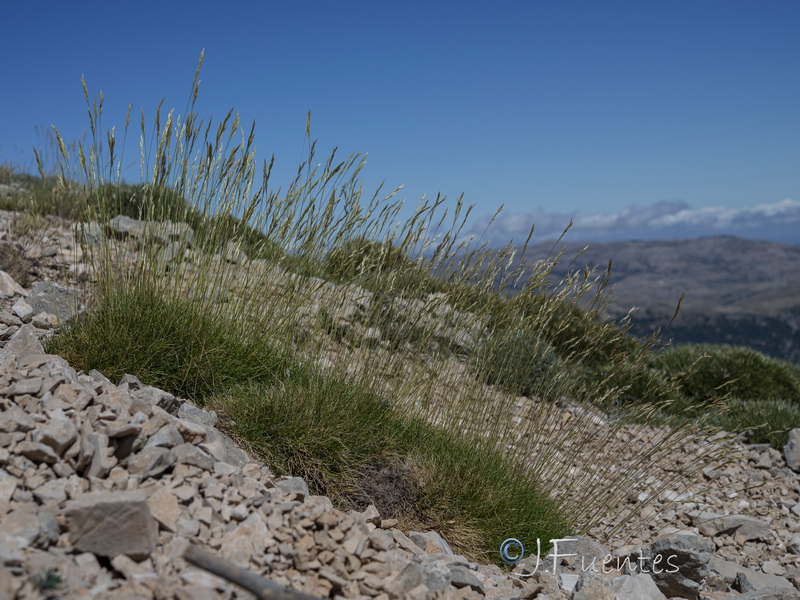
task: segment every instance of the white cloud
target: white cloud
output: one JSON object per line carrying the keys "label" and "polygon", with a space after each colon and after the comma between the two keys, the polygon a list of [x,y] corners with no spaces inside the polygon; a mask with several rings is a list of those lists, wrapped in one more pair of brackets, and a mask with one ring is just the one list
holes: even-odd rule
{"label": "white cloud", "polygon": [[[542,241],[559,237],[572,218],[574,224],[568,235],[573,239],[602,241],[612,239],[648,239],[690,237],[725,234],[800,243],[800,202],[790,199],[772,203],[740,208],[712,207],[692,208],[683,201],[661,201],[648,206],[630,206],[615,213],[571,214],[545,211],[539,208],[529,213],[502,214],[488,227],[488,236],[494,243],[503,244],[511,238],[518,244],[527,235],[531,225],[535,225],[535,240]],[[489,217],[484,217],[473,227],[472,232],[482,233],[489,223]]]}

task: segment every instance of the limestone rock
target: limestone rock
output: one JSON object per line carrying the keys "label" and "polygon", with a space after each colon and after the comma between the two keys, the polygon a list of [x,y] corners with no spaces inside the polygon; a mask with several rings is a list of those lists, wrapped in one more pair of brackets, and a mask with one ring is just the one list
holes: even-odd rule
{"label": "limestone rock", "polygon": [[789,432],[788,441],[784,448],[784,455],[787,466],[797,473],[800,473],[800,428],[794,428]]}
{"label": "limestone rock", "polygon": [[59,458],[50,446],[36,442],[24,441],[17,444],[15,450],[16,452],[37,463],[54,464]]}
{"label": "limestone rock", "polygon": [[77,438],[78,434],[77,428],[72,421],[66,418],[58,418],[52,420],[42,427],[37,429],[34,440],[42,443],[52,448],[55,453],[60,455],[70,446],[74,443]]}
{"label": "limestone rock", "polygon": [[450,582],[457,588],[461,588],[468,587],[483,594],[487,591],[481,582],[469,569],[457,565],[450,568]]}
{"label": "limestone rock", "polygon": [[407,536],[428,554],[447,554],[452,555],[454,554],[451,548],[441,535],[434,531],[429,531],[424,533],[413,531],[409,531]]}
{"label": "limestone rock", "polygon": [[736,600],[796,600],[800,599],[800,594],[795,590],[780,587],[778,588],[765,588],[749,592],[741,595],[735,596]]}
{"label": "limestone rock", "polygon": [[167,531],[174,532],[177,530],[177,523],[181,513],[178,499],[175,495],[165,488],[158,488],[147,500],[147,504],[151,514]]}
{"label": "limestone rock", "polygon": [[33,287],[26,300],[32,309],[33,314],[46,313],[55,315],[60,322],[64,324],[80,312],[79,297],[79,291],[75,289],[66,287],[52,282],[38,282]]}
{"label": "limestone rock", "polygon": [[15,296],[13,295],[27,296],[28,292],[17,283],[9,274],[4,271],[0,270],[0,298],[5,298]]}
{"label": "limestone rock", "polygon": [[731,583],[738,577],[747,583],[748,589],[759,590],[759,589],[778,588],[793,589],[794,587],[786,578],[779,576],[766,574],[740,565],[734,562],[723,560],[713,557],[710,562],[710,568]]}
{"label": "limestone rock", "polygon": [[155,477],[171,467],[176,461],[176,456],[172,451],[163,447],[158,446],[154,447],[148,447],[129,458],[128,463],[128,469],[132,475],[139,475],[143,478]]}
{"label": "limestone rock", "polygon": [[44,351],[40,343],[34,327],[30,324],[26,324],[21,326],[6,344],[0,351],[0,364],[4,361],[7,356],[13,356],[19,359],[31,354],[43,354]]}
{"label": "limestone rock", "polygon": [[615,582],[614,586],[616,591],[615,600],[666,600],[667,598],[656,585],[650,575],[642,573],[638,575],[629,577],[618,577]]}
{"label": "limestone rock", "polygon": [[275,485],[287,495],[294,495],[297,500],[302,501],[309,496],[309,492],[307,484],[302,478],[296,477],[286,477],[276,481]]}
{"label": "limestone rock", "polygon": [[725,533],[738,534],[744,541],[765,539],[770,536],[771,530],[769,523],[743,515],[726,515],[710,512],[701,512],[694,519],[701,534],[708,536],[716,536]]}
{"label": "limestone rock", "polygon": [[652,544],[636,547],[629,550],[620,549],[612,554],[618,559],[630,558],[628,571],[633,575],[648,574],[662,593],[669,597],[697,598],[700,589],[700,585],[710,569],[709,565],[714,547],[711,541],[693,534],[679,533],[657,538]]}
{"label": "limestone rock", "polygon": [[12,313],[18,317],[23,323],[29,323],[34,313],[34,310],[29,303],[21,298],[16,301],[12,307]]}
{"label": "limestone rock", "polygon": [[155,524],[148,507],[146,494],[140,490],[133,491],[99,492],[89,492],[68,503],[66,510],[67,523],[70,540],[77,550],[89,552],[108,557],[125,554],[133,558],[145,558],[155,549]]}

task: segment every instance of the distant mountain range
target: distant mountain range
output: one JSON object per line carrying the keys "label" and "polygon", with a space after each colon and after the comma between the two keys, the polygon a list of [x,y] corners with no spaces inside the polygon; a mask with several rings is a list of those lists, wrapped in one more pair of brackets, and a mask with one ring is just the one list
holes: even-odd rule
{"label": "distant mountain range", "polygon": [[[632,307],[638,307],[632,317],[634,334],[645,335],[658,328],[674,343],[701,342],[746,345],[770,355],[800,363],[800,246],[726,236],[717,236],[695,239],[660,241],[634,241],[599,243],[563,243],[555,247],[552,242],[529,247],[523,256],[530,262],[552,255],[566,245],[566,249],[553,273],[557,277],[585,265],[604,268],[612,261],[612,283],[616,300],[608,309],[609,316],[621,317]],[[685,294],[678,315],[670,325],[680,294]],[[587,245],[586,250],[570,265],[571,260]]]}

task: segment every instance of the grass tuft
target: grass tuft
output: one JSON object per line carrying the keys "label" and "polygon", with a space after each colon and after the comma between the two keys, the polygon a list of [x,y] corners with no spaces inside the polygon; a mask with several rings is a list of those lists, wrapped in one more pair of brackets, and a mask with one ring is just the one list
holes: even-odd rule
{"label": "grass tuft", "polygon": [[[130,119],[118,144],[114,131],[99,132],[103,101],[89,102],[91,145],[74,150],[57,135],[58,189],[42,207],[103,225],[121,214],[142,220],[143,235],[137,239],[108,235],[83,240],[82,251],[92,266],[91,309],[48,341],[47,351],[61,354],[79,369],[98,369],[112,379],[129,372],[174,394],[213,406],[235,423],[233,432],[279,472],[304,476],[316,490],[347,506],[362,503],[366,494],[385,507],[411,505],[402,518],[441,530],[459,552],[476,557],[497,557],[498,544],[507,537],[548,539],[587,531],[607,518],[619,525],[632,516],[627,498],[643,477],[679,447],[706,434],[702,414],[691,423],[664,410],[676,393],[678,378],[652,369],[654,339],[634,340],[622,329],[599,318],[608,275],[583,272],[552,282],[554,258],[531,266],[515,259],[515,249],[477,247],[461,233],[471,208],[441,197],[422,201],[406,220],[393,193],[363,197],[361,155],[317,161],[314,142],[294,181],[283,191],[270,188],[271,164],[256,165],[253,128],[244,131],[232,110],[213,131],[194,110],[198,90],[196,77],[185,116],[157,108],[152,129],[140,121],[141,172],[151,174],[148,181],[133,185],[121,181],[122,151]],[[674,489],[726,447],[718,444],[698,450],[694,463],[659,477],[662,489]],[[368,488],[365,473],[398,474],[403,485]],[[188,224],[194,232],[165,240],[165,221]],[[503,291],[524,275],[529,279],[519,295],[508,299]],[[579,299],[589,296],[590,312],[576,307]],[[619,439],[650,440],[634,448]],[[79,212],[70,202],[81,197]]]}

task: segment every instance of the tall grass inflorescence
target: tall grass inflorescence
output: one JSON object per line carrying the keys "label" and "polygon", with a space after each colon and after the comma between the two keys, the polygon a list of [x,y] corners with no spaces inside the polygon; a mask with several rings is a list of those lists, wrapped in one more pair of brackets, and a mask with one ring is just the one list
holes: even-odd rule
{"label": "tall grass inflorescence", "polygon": [[[359,176],[365,160],[359,155],[317,161],[315,143],[286,191],[270,188],[271,162],[256,166],[253,128],[242,130],[239,116],[230,111],[216,127],[195,113],[202,55],[184,116],[156,109],[152,129],[141,112],[139,137],[142,184],[123,183],[121,150],[132,126],[129,107],[120,144],[114,131],[100,132],[103,97],[89,103],[91,143],[71,154],[59,135],[61,184],[74,191],[76,170],[84,203],[76,228],[94,276],[92,308],[50,341],[48,351],[60,353],[81,369],[96,368],[112,379],[130,372],[175,394],[215,408],[230,421],[231,432],[281,474],[300,475],[343,506],[359,507],[370,501],[408,527],[436,527],[466,556],[494,559],[502,539],[543,540],[598,528],[608,535],[642,510],[629,496],[676,448],[696,444],[696,462],[660,472],[646,482],[656,490],[679,485],[720,449],[685,419],[664,422],[663,406],[675,397],[676,378],[655,375],[650,366],[653,340],[631,340],[625,329],[601,320],[599,308],[606,300],[603,274],[575,273],[559,283],[550,280],[554,259],[530,265],[516,261],[513,246],[492,250],[461,235],[471,209],[461,201],[423,200],[405,220],[394,192],[365,197]],[[139,236],[111,236],[109,224],[121,214],[138,220]],[[527,283],[519,295],[507,298],[504,288],[524,277]],[[588,312],[576,307],[587,295],[593,298]]]}

